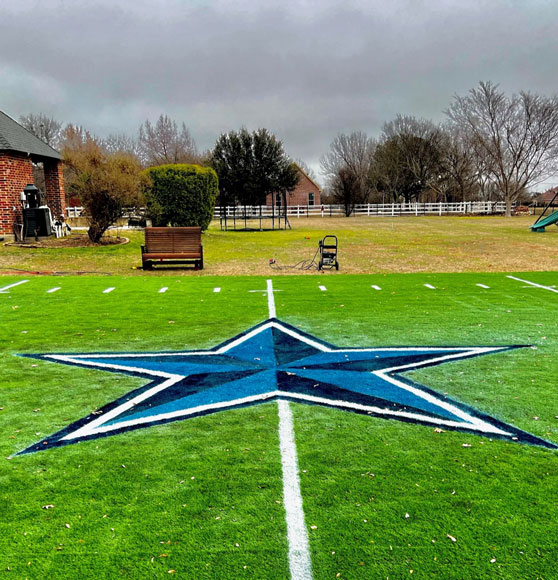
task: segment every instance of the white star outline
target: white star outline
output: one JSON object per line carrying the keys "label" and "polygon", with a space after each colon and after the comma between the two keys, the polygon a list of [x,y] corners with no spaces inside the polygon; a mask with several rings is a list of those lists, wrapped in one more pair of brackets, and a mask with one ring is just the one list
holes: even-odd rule
{"label": "white star outline", "polygon": [[[422,423],[430,423],[437,427],[446,427],[500,437],[511,437],[513,434],[467,412],[463,409],[415,386],[389,375],[454,360],[509,350],[508,346],[492,347],[386,347],[364,348],[333,348],[302,334],[284,325],[278,319],[271,319],[214,350],[159,353],[83,354],[60,354],[42,355],[42,359],[75,365],[96,368],[100,370],[129,372],[149,376],[162,381],[60,438],[60,441],[70,442],[84,438],[99,436],[124,429],[137,427],[144,424],[176,420],[190,416],[280,398],[353,411],[361,413]],[[233,348],[271,328],[276,329],[323,352],[349,353],[354,352],[432,352],[448,351],[448,354],[418,362],[376,370],[370,372],[383,380],[409,392],[459,417],[462,422],[405,411],[400,411],[341,400],[337,400],[300,393],[275,390],[231,400],[203,405],[111,424],[106,424],[135,406],[177,383],[189,376],[123,365],[102,363],[93,360],[109,357],[115,359],[141,357],[212,356],[225,354]]]}

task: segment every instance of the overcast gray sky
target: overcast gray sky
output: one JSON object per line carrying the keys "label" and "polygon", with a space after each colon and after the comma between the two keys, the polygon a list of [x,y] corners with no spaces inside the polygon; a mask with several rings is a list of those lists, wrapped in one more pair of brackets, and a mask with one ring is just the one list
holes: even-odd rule
{"label": "overcast gray sky", "polygon": [[282,139],[288,154],[318,168],[318,161],[337,133],[361,130],[378,137],[382,124],[400,113],[440,121],[454,93],[463,94],[483,80],[493,80],[509,93],[526,90],[548,95],[557,93],[558,0],[367,0],[248,1],[232,0],[0,0],[0,109],[15,118],[25,114],[42,112],[61,121],[81,124],[99,136],[122,132],[135,135],[144,119],[155,121],[162,112],[187,125],[201,150],[212,147],[220,133],[234,129],[266,127]]}

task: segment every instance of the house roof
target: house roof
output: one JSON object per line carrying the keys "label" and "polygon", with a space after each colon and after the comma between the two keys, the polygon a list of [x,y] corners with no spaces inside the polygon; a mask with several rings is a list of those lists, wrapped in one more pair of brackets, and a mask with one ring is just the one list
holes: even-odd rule
{"label": "house roof", "polygon": [[5,113],[0,110],[0,150],[14,151],[31,155],[61,160],[61,154],[18,123]]}
{"label": "house roof", "polygon": [[547,203],[551,201],[554,197],[554,196],[558,194],[558,187],[556,187],[543,192],[539,197],[540,201]]}

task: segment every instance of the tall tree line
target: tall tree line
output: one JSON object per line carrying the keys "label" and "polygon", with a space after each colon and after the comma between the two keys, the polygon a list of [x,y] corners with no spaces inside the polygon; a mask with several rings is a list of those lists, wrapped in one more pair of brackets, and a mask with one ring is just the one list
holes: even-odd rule
{"label": "tall tree line", "polygon": [[344,204],[348,216],[356,203],[383,202],[502,200],[506,203],[506,215],[511,215],[512,204],[528,195],[528,190],[558,173],[558,98],[523,92],[509,96],[491,82],[482,82],[465,96],[456,95],[445,113],[446,121],[440,124],[410,116],[399,115],[393,120],[385,123],[377,140],[370,139],[363,133],[340,134],[331,142],[330,151],[320,158],[322,170],[327,179],[327,191],[333,201]]}
{"label": "tall tree line", "polygon": [[[351,214],[356,204],[371,202],[384,202],[502,200],[506,202],[506,214],[510,215],[513,203],[525,198],[529,190],[558,172],[558,96],[548,97],[526,92],[508,95],[494,83],[482,82],[463,96],[456,95],[444,113],[446,121],[438,124],[414,116],[399,115],[384,124],[379,137],[373,138],[360,131],[338,134],[319,161],[326,180],[325,196],[334,202],[343,204],[347,215]],[[23,116],[19,121],[43,140],[64,152],[71,152],[77,131],[89,135],[107,155],[124,154],[134,158],[141,167],[174,163],[213,164],[222,182],[221,197],[235,203],[265,202],[265,196],[273,179],[261,168],[270,167],[270,150],[287,178],[285,184],[277,183],[278,191],[288,191],[293,181],[292,172],[285,169],[291,162],[282,149],[282,143],[263,128],[251,135],[244,129],[219,136],[213,151],[200,154],[187,127],[162,114],[154,124],[147,120],[139,127],[136,137],[116,133],[103,139],[90,136],[82,127],[62,124],[44,114]]]}

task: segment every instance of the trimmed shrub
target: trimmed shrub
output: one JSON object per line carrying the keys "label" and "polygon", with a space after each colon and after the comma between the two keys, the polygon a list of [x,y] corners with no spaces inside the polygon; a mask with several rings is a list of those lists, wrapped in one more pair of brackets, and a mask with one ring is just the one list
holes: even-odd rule
{"label": "trimmed shrub", "polygon": [[216,197],[218,193],[218,176],[212,168],[189,164],[173,164],[148,168],[144,171],[150,181],[145,191],[148,214],[152,221],[154,226],[200,226],[204,231],[208,227],[213,215]]}

